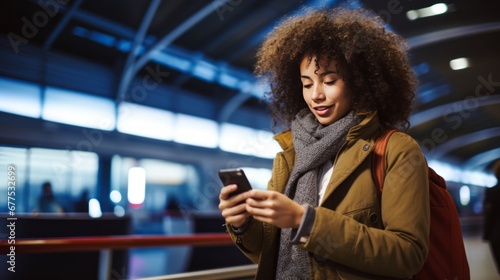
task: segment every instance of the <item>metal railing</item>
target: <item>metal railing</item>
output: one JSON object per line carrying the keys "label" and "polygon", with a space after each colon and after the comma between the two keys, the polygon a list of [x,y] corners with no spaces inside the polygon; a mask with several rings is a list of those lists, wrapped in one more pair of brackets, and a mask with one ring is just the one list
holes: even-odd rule
{"label": "metal railing", "polygon": [[154,277],[142,278],[135,280],[212,280],[235,279],[254,279],[257,269],[257,264],[252,264],[250,265],[246,265],[238,266],[216,269],[205,270],[201,271],[191,272],[176,274]]}
{"label": "metal railing", "polygon": [[[215,233],[211,234],[177,235],[174,236],[156,235],[132,235],[81,237],[47,238],[41,239],[16,239],[15,248],[16,254],[41,253],[76,252],[89,251],[100,251],[99,268],[98,280],[106,280],[110,278],[111,263],[112,257],[112,250],[121,249],[126,249],[142,247],[154,247],[186,245],[197,246],[230,245],[233,243],[229,235],[225,233]],[[256,272],[256,265],[246,265],[240,266],[170,275],[148,278],[143,278],[148,280],[173,279],[227,279],[236,278],[240,279],[246,277],[253,278]],[[12,245],[6,240],[0,240],[0,254],[8,254]]]}

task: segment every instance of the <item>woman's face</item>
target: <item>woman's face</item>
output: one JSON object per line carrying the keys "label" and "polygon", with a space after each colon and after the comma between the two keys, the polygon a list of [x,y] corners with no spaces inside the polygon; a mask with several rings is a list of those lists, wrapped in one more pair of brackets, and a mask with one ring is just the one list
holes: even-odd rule
{"label": "woman's face", "polygon": [[330,125],[346,115],[351,109],[350,99],[344,82],[336,72],[335,61],[326,66],[324,60],[319,61],[319,69],[316,69],[315,56],[313,56],[311,62],[306,54],[300,64],[300,74],[301,76],[303,97],[310,110],[321,125]]}

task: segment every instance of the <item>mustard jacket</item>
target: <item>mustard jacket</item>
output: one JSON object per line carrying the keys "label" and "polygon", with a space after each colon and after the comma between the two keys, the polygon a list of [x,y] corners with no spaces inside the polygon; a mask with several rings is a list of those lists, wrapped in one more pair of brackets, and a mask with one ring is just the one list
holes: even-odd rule
{"label": "mustard jacket", "polygon": [[[401,132],[394,133],[389,140],[386,155],[386,174],[383,191],[381,197],[372,180],[371,167],[371,152],[376,138],[380,132],[380,127],[376,113],[368,116],[358,125],[349,130],[346,141],[335,158],[333,173],[324,197],[319,206],[315,208],[316,214],[310,235],[305,243],[297,245],[310,252],[313,256],[311,264],[314,279],[410,279],[423,265],[427,257],[430,216],[427,163],[416,141],[406,134]],[[256,279],[274,279],[279,243],[279,228],[252,219],[247,230],[241,235],[236,235],[228,228],[233,241],[248,258],[259,265]],[[295,160],[295,152],[290,131],[286,131],[274,136],[284,150],[276,155],[273,165],[272,177],[267,188],[283,193]]]}

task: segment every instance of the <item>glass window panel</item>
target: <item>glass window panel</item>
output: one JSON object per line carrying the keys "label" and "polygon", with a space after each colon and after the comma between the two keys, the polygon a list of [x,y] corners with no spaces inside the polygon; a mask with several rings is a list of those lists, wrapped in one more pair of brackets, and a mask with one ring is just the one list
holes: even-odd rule
{"label": "glass window panel", "polygon": [[279,145],[277,143],[273,138],[273,134],[262,130],[256,130],[246,127],[227,123],[223,123],[221,129],[220,148],[225,151],[248,155],[252,155],[265,158],[273,158],[280,149]]}
{"label": "glass window panel", "polygon": [[267,185],[271,177],[271,170],[269,169],[264,168],[260,168],[242,167],[253,189],[260,189],[264,190],[267,189]]}
{"label": "glass window panel", "polygon": [[172,140],[173,136],[174,114],[168,111],[158,109],[124,102],[119,105],[118,114],[117,129],[119,132],[163,140]]}
{"label": "glass window panel", "polygon": [[[15,194],[12,196],[15,200],[15,209],[16,213],[29,212],[27,208],[29,193],[26,188],[27,182],[27,149],[22,148],[0,147],[0,182],[7,182],[7,169],[9,165],[13,165],[15,168]],[[2,199],[0,202],[0,212],[4,213],[8,212],[8,203],[7,199]],[[0,197],[7,198],[7,183],[0,183],[0,190],[1,194]]]}
{"label": "glass window panel", "polygon": [[[200,195],[200,179],[198,174],[193,166],[169,161],[154,159],[138,159],[127,157],[116,156],[112,159],[111,174],[112,181],[111,183],[113,191],[118,191],[122,198],[120,202],[115,202],[115,205],[123,206],[126,210],[136,213],[143,211],[147,211],[151,213],[163,213],[169,201],[174,198],[184,207],[193,208],[195,197]],[[144,202],[139,207],[135,204],[135,208],[128,204],[128,188],[129,170],[135,167],[140,167],[144,170],[146,179]]]}
{"label": "glass window panel", "polygon": [[216,122],[211,120],[191,116],[183,114],[177,114],[176,121],[174,140],[175,141],[180,143],[198,146],[210,148],[216,148],[218,144],[218,126]]}
{"label": "glass window panel", "polygon": [[146,173],[146,179],[147,183],[155,184],[160,185],[178,185],[183,183],[186,179],[186,175],[187,171],[185,166],[180,164],[175,163],[161,160],[147,159],[143,159],[139,161],[139,165],[145,169]]}
{"label": "glass window panel", "polygon": [[98,156],[94,153],[89,152],[36,148],[30,149],[29,166],[30,204],[30,211],[37,207],[39,197],[42,193],[42,184],[47,181],[51,182],[54,194],[62,205],[65,212],[72,212],[74,209],[74,203],[79,197],[83,190],[89,190],[89,193],[94,193],[97,186],[98,160]]}
{"label": "glass window panel", "polygon": [[[77,151],[73,151],[69,153],[72,171],[71,182],[70,181],[71,188],[68,192],[74,197],[79,197],[84,190],[89,190],[90,194],[95,194],[94,190],[96,189],[97,185],[97,178],[98,174],[99,160],[97,154],[90,152]],[[96,195],[92,196],[96,198]]]}
{"label": "glass window panel", "polygon": [[252,144],[250,139],[255,137],[255,131],[249,128],[237,125],[227,123],[223,123],[221,127],[220,143],[219,146],[221,150],[248,155],[255,155],[255,148]]}
{"label": "glass window panel", "polygon": [[269,158],[271,159],[275,157],[278,152],[282,150],[277,141],[273,139],[274,134],[270,132],[262,130],[256,130],[256,137],[254,141],[254,145],[256,153],[255,155],[259,157],[265,158]]}
{"label": "glass window panel", "polygon": [[51,181],[53,190],[56,193],[63,193],[69,188],[71,173],[72,173],[70,160],[69,159],[69,151],[65,150],[48,149],[38,148],[31,148],[30,153],[29,164],[30,168],[29,173],[29,178],[30,184],[33,188],[32,196],[34,204],[37,197],[42,193],[41,185],[46,181]]}
{"label": "glass window panel", "polygon": [[109,131],[115,129],[115,104],[113,100],[67,90],[50,87],[48,87],[45,94],[45,101],[42,114],[43,119],[56,122],[79,126],[99,129]]}
{"label": "glass window panel", "polygon": [[37,85],[21,81],[3,78],[0,78],[0,110],[9,113],[21,115],[35,118],[39,118],[41,114],[41,108],[40,87]]}

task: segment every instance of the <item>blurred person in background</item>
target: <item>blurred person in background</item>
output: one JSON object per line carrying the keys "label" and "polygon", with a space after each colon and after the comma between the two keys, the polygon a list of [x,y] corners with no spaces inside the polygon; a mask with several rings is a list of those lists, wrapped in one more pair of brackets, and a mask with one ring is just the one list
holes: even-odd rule
{"label": "blurred person in background", "polygon": [[484,217],[483,238],[484,240],[489,242],[491,250],[497,269],[497,270],[500,275],[500,158],[493,165],[492,170],[494,175],[497,179],[497,184],[490,188],[486,188],[484,197],[483,206]]}
{"label": "blurred person in background", "polygon": [[51,183],[47,181],[42,184],[42,193],[40,196],[38,200],[38,206],[32,211],[35,213],[62,213],[64,212],[63,208],[56,197],[54,196]]}

